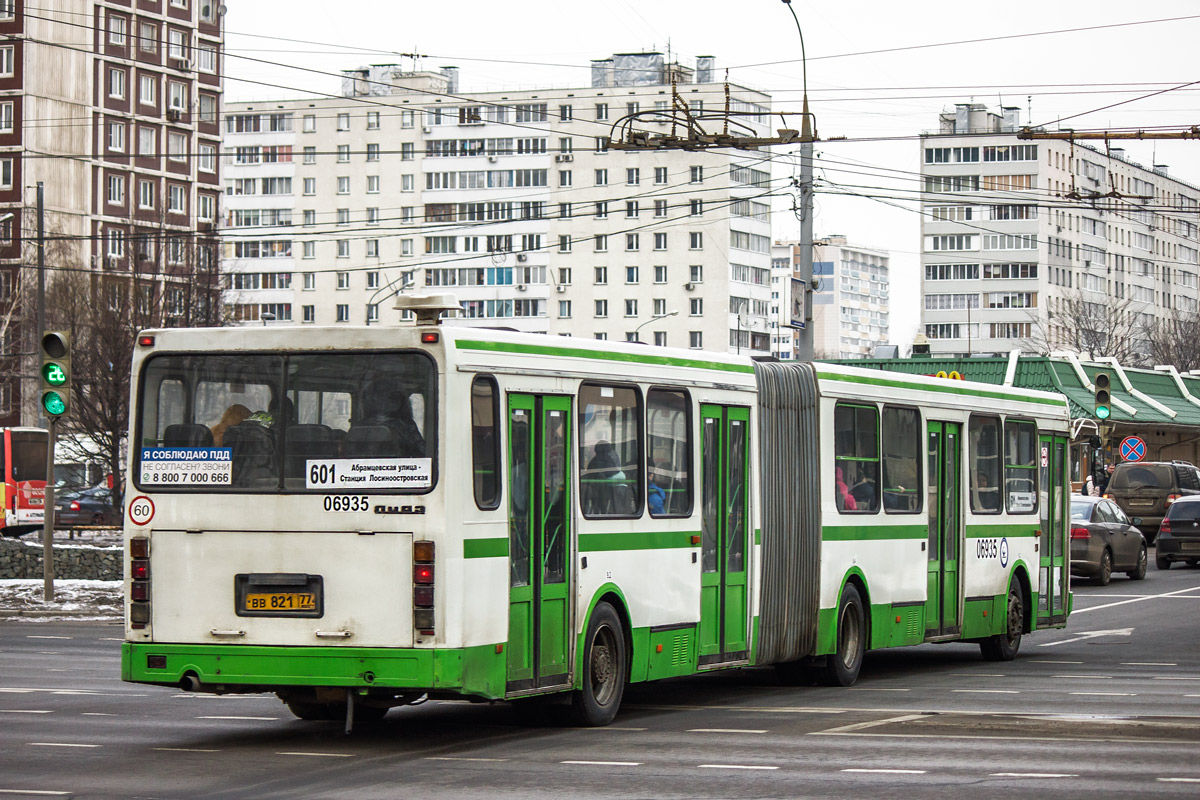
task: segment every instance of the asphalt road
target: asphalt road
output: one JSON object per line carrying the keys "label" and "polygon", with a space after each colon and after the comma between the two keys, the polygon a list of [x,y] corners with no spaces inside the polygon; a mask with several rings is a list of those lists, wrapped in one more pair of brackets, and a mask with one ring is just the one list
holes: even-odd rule
{"label": "asphalt road", "polygon": [[1116,576],[1107,588],[1075,582],[1076,612],[1068,629],[1027,636],[1016,662],[984,663],[973,645],[927,646],[869,654],[860,683],[849,689],[780,687],[769,669],[740,670],[631,687],[615,724],[603,729],[523,728],[506,705],[435,702],[392,711],[382,723],[343,735],[339,724],[296,721],[273,696],[215,697],[121,683],[118,677],[120,626],[16,621],[0,622],[0,797],[375,798],[419,797],[518,798],[603,797],[636,798],[805,797],[887,798],[1200,796],[1200,570],[1177,567],[1137,583]]}

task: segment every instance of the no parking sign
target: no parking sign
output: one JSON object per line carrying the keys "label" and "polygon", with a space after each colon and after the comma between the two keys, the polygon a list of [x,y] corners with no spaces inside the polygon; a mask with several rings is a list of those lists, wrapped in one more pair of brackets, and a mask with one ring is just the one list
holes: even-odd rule
{"label": "no parking sign", "polygon": [[1119,450],[1122,460],[1134,462],[1142,460],[1145,456],[1146,450],[1146,446],[1144,440],[1137,436],[1128,436],[1121,441]]}

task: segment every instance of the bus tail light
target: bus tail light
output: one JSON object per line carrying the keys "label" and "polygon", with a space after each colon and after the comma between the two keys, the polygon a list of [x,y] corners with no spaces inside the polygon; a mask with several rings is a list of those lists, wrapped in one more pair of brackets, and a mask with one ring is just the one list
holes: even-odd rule
{"label": "bus tail light", "polygon": [[413,581],[414,585],[413,596],[414,609],[413,614],[414,626],[420,635],[431,636],[435,634],[434,583],[434,560],[435,550],[434,543],[430,541],[418,541],[413,543]]}
{"label": "bus tail light", "polygon": [[145,629],[150,621],[150,599],[149,584],[150,580],[149,541],[148,537],[134,537],[129,540],[128,545],[130,558],[129,567],[130,584],[129,595],[130,604],[129,609],[130,627],[134,629]]}
{"label": "bus tail light", "polygon": [[1090,533],[1087,528],[1079,527],[1075,527],[1070,530],[1070,539],[1075,540],[1085,540],[1090,539]]}

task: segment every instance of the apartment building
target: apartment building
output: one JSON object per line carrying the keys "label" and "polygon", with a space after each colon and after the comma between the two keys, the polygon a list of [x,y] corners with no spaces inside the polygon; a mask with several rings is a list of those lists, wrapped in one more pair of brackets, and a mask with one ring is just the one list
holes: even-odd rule
{"label": "apartment building", "polygon": [[938,132],[923,134],[921,141],[923,331],[934,354],[1005,352],[1015,348],[1042,350],[1079,349],[1079,328],[1092,329],[1091,341],[1105,341],[1107,321],[1119,314],[1132,315],[1134,337],[1143,338],[1157,319],[1197,310],[1200,245],[1198,238],[1200,188],[1169,175],[1166,165],[1143,166],[1127,158],[1121,148],[1095,148],[1080,142],[1018,139],[1019,108],[991,111],[981,104],[961,104],[940,116]]}
{"label": "apartment building", "polygon": [[[815,239],[813,254],[813,350],[815,358],[851,358],[872,356],[877,345],[889,343],[889,255],[887,251],[853,245],[841,234]],[[782,278],[785,271],[794,274],[800,262],[800,244],[795,241],[775,242],[773,253],[775,278],[780,279],[775,288],[781,313],[774,336],[777,358],[786,359],[794,358],[790,333],[779,334],[795,314],[790,307],[790,298],[798,296],[798,292],[788,293]]]}
{"label": "apartment building", "polygon": [[0,317],[10,322],[0,345],[0,425],[35,422],[37,412],[22,391],[18,353],[35,351],[36,277],[28,266],[36,263],[36,185],[43,184],[49,281],[58,267],[89,268],[113,290],[131,291],[163,311],[156,323],[190,323],[197,288],[218,283],[215,224],[218,220],[222,26],[223,9],[213,0],[0,0],[0,227],[0,304]]}
{"label": "apartment building", "polygon": [[[713,58],[700,58],[694,68],[670,62],[657,53],[620,54],[592,62],[590,86],[481,93],[460,92],[458,70],[425,71],[377,65],[346,72],[340,97],[236,103],[226,107],[224,255],[232,314],[244,323],[397,324],[402,316],[393,307],[398,293],[453,292],[464,309],[458,324],[508,327],[532,332],[765,354],[770,352],[770,167],[761,156],[746,152],[624,151],[611,146],[629,127],[657,134],[681,131],[670,84],[704,126],[723,127],[727,88],[714,80]],[[766,136],[770,96],[733,84],[729,88],[730,130]]]}

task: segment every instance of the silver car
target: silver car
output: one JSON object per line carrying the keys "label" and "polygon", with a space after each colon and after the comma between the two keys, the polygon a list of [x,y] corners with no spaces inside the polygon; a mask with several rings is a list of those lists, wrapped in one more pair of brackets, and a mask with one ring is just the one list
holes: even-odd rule
{"label": "silver car", "polygon": [[1087,496],[1073,496],[1071,500],[1070,535],[1071,551],[1071,574],[1093,578],[1099,585],[1107,585],[1113,571],[1124,571],[1131,580],[1144,580],[1147,568],[1147,546],[1143,535],[1118,506],[1110,499]]}

